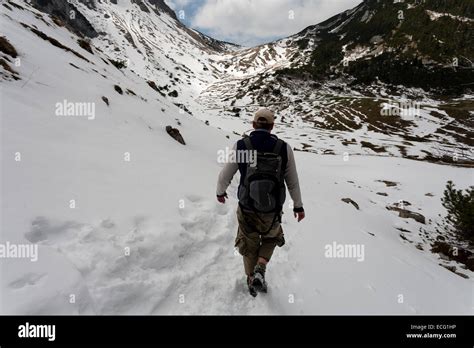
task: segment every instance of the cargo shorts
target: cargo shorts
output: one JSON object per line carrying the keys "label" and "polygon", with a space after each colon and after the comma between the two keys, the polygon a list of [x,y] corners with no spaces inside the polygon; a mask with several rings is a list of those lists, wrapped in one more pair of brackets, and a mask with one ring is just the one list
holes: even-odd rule
{"label": "cargo shorts", "polygon": [[257,262],[258,256],[270,261],[276,246],[281,247],[285,244],[284,234],[281,225],[281,214],[275,218],[275,213],[265,214],[259,214],[252,211],[243,210],[239,205],[237,212],[237,217],[239,226],[235,242],[235,246],[243,257],[248,259],[248,265],[246,265],[246,273],[253,271],[252,264]]}

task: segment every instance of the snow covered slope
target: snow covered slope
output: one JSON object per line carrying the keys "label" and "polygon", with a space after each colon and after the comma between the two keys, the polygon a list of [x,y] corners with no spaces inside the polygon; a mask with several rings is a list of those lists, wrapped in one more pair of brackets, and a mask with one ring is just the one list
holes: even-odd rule
{"label": "snow covered slope", "polygon": [[[195,109],[197,105],[193,101],[205,86],[217,80],[220,76],[218,67],[214,67],[213,61],[229,49],[236,49],[238,46],[215,40],[185,26],[179,21],[174,13],[163,1],[153,0],[142,1],[120,0],[103,2],[91,1],[75,1],[63,10],[64,15],[57,19],[58,13],[51,10],[55,19],[55,23],[51,23],[54,28],[58,24],[68,25],[70,21],[76,26],[76,19],[69,20],[68,16],[69,12],[73,11],[85,19],[94,30],[95,34],[87,38],[96,50],[102,52],[110,59],[124,64],[127,69],[155,84],[161,94],[172,98],[176,104],[182,105],[185,110]],[[34,4],[41,10],[50,8],[42,6],[43,1],[33,0]],[[54,4],[53,8],[58,8],[60,4]]]}
{"label": "snow covered slope", "polygon": [[[429,246],[439,214],[444,212],[439,199],[446,181],[452,179],[461,189],[472,184],[472,170],[395,158],[352,156],[325,156],[301,152],[296,153],[307,217],[300,225],[293,220],[289,206],[285,207],[284,223],[287,245],[277,251],[268,271],[269,294],[253,299],[246,293],[242,262],[233,247],[237,225],[235,216],[237,177],[231,185],[228,204],[219,206],[215,200],[215,183],[220,166],[217,162],[217,151],[233,144],[240,137],[207,125],[182,110],[173,97],[161,94],[147,83],[152,78],[160,86],[173,84],[171,76],[146,74],[146,70],[117,69],[110,61],[112,53],[93,39],[90,53],[79,45],[79,37],[64,27],[57,26],[51,17],[17,0],[12,0],[1,9],[2,33],[16,50],[19,60],[3,52],[1,56],[13,73],[1,67],[1,176],[1,243],[39,244],[38,260],[0,258],[0,314],[289,314],[442,313],[463,314],[472,313],[472,272],[432,254]],[[364,260],[327,258],[326,246],[334,243],[364,245]],[[385,208],[402,200],[410,203],[410,209],[425,215],[426,224],[403,218]],[[222,118],[220,126],[242,130],[248,126],[243,120]],[[182,145],[172,139],[164,129],[169,125],[179,129],[187,144]],[[304,137],[296,126],[287,141],[296,146]],[[64,104],[78,107],[79,103],[85,107],[70,114]],[[360,210],[340,200],[349,198],[358,204]],[[457,274],[440,265],[455,266]],[[428,173],[420,183],[420,173]]]}

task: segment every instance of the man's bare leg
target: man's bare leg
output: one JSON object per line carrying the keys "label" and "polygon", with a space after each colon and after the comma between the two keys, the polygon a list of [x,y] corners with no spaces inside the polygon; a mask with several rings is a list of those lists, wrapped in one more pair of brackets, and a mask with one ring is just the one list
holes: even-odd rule
{"label": "man's bare leg", "polygon": [[258,263],[262,264],[266,266],[268,264],[268,260],[264,259],[266,258],[260,257],[258,259]]}

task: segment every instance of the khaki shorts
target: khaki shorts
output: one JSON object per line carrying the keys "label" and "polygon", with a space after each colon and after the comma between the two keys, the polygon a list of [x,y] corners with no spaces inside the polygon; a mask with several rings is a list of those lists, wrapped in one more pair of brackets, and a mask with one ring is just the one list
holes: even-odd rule
{"label": "khaki shorts", "polygon": [[262,257],[269,261],[276,246],[282,247],[285,243],[283,231],[281,224],[281,214],[275,218],[275,213],[265,214],[260,214],[250,211],[242,210],[240,205],[237,210],[237,217],[239,226],[235,242],[235,246],[239,251],[242,256],[251,258]]}

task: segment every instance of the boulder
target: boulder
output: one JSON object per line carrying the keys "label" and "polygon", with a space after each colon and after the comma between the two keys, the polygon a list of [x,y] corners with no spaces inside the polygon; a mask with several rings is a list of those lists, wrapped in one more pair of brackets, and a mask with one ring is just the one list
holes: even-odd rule
{"label": "boulder", "polygon": [[345,198],[341,199],[341,200],[346,203],[351,204],[358,210],[360,210],[359,207],[359,206],[356,202],[349,198]]}
{"label": "boulder", "polygon": [[171,91],[173,92],[168,93],[168,96],[175,98],[177,98],[179,94],[178,93],[176,90]]}
{"label": "boulder", "polygon": [[171,126],[167,126],[166,128],[166,132],[174,139],[178,142],[183,145],[187,145],[186,144],[179,130]]}
{"label": "boulder", "polygon": [[426,219],[422,214],[410,211],[406,209],[399,208],[398,206],[389,206],[385,208],[392,211],[396,211],[399,213],[399,217],[407,219],[409,218],[413,219],[418,222],[424,224],[426,224]]}
{"label": "boulder", "polygon": [[404,218],[409,218],[413,219],[418,222],[424,224],[426,223],[426,219],[425,218],[422,214],[414,212],[404,209],[400,209],[399,213],[399,217]]}

